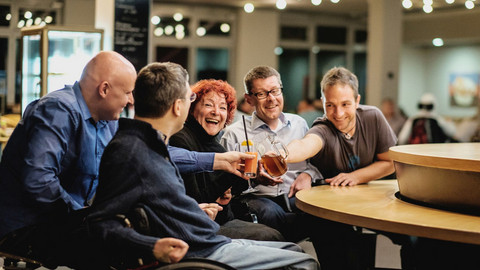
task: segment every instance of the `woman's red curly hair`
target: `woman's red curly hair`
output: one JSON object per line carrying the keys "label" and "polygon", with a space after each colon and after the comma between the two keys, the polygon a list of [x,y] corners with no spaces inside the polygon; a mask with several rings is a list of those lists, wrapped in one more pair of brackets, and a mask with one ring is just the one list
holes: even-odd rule
{"label": "woman's red curly hair", "polygon": [[225,125],[230,124],[234,117],[237,106],[236,91],[231,85],[226,82],[222,80],[208,79],[200,80],[191,87],[192,92],[196,93],[197,97],[195,101],[191,104],[189,113],[192,114],[195,107],[198,102],[202,99],[204,95],[210,92],[214,92],[219,94],[223,94],[225,97],[227,105],[227,116]]}

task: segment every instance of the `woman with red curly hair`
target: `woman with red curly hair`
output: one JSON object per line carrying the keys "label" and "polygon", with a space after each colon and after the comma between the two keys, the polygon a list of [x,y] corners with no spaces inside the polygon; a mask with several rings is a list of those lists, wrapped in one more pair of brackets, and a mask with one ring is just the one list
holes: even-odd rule
{"label": "woman with red curly hair", "polygon": [[[219,144],[218,137],[222,130],[233,120],[236,109],[236,91],[231,85],[224,81],[211,79],[198,81],[191,89],[197,96],[196,100],[191,104],[189,115],[182,130],[171,137],[169,141],[170,145],[200,152],[226,152],[225,148]],[[234,175],[223,171],[214,171],[216,172],[186,173],[182,174],[187,194],[198,202],[201,208],[214,220],[221,226],[218,233],[232,238],[274,241],[284,241],[283,236],[276,230],[264,225],[235,219],[230,206],[230,201],[233,195],[239,194],[246,189],[247,185],[245,180]],[[224,208],[217,213],[217,210]]]}

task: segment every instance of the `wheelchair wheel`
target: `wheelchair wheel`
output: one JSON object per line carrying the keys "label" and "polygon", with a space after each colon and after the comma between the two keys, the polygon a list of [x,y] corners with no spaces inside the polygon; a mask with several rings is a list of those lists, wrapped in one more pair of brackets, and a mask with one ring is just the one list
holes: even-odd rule
{"label": "wheelchair wheel", "polygon": [[165,265],[154,269],[155,270],[183,270],[187,269],[196,270],[236,270],[232,267],[220,262],[207,259],[203,258],[187,258],[177,263]]}

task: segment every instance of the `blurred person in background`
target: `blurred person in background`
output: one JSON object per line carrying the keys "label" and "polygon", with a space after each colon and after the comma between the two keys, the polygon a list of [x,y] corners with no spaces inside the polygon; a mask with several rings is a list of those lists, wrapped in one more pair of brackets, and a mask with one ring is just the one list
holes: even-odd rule
{"label": "blurred person in background", "polygon": [[401,112],[395,103],[392,98],[387,98],[382,101],[381,106],[381,110],[393,131],[398,136],[403,126],[407,119]]}
{"label": "blurred person in background", "polygon": [[[309,127],[311,127],[316,119],[323,116],[323,105],[319,108],[317,108],[315,101],[309,98],[300,101],[297,106],[297,114],[306,120]],[[323,103],[319,102],[321,106],[321,104]]]}
{"label": "blurred person in background", "polygon": [[445,119],[437,114],[435,110],[437,106],[436,97],[430,93],[424,93],[420,99],[418,106],[419,112],[407,120],[401,130],[398,137],[398,145],[407,144],[430,143],[442,143],[450,141],[455,134],[456,128],[454,124],[445,120]]}

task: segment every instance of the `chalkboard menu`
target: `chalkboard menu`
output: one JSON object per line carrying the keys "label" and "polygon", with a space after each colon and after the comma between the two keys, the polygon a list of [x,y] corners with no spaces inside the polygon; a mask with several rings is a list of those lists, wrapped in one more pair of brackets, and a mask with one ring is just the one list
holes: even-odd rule
{"label": "chalkboard menu", "polygon": [[132,62],[136,69],[138,71],[148,63],[148,45],[149,33],[148,29],[149,25],[150,3],[151,0],[115,0],[115,13],[114,36],[114,50],[122,55]]}

